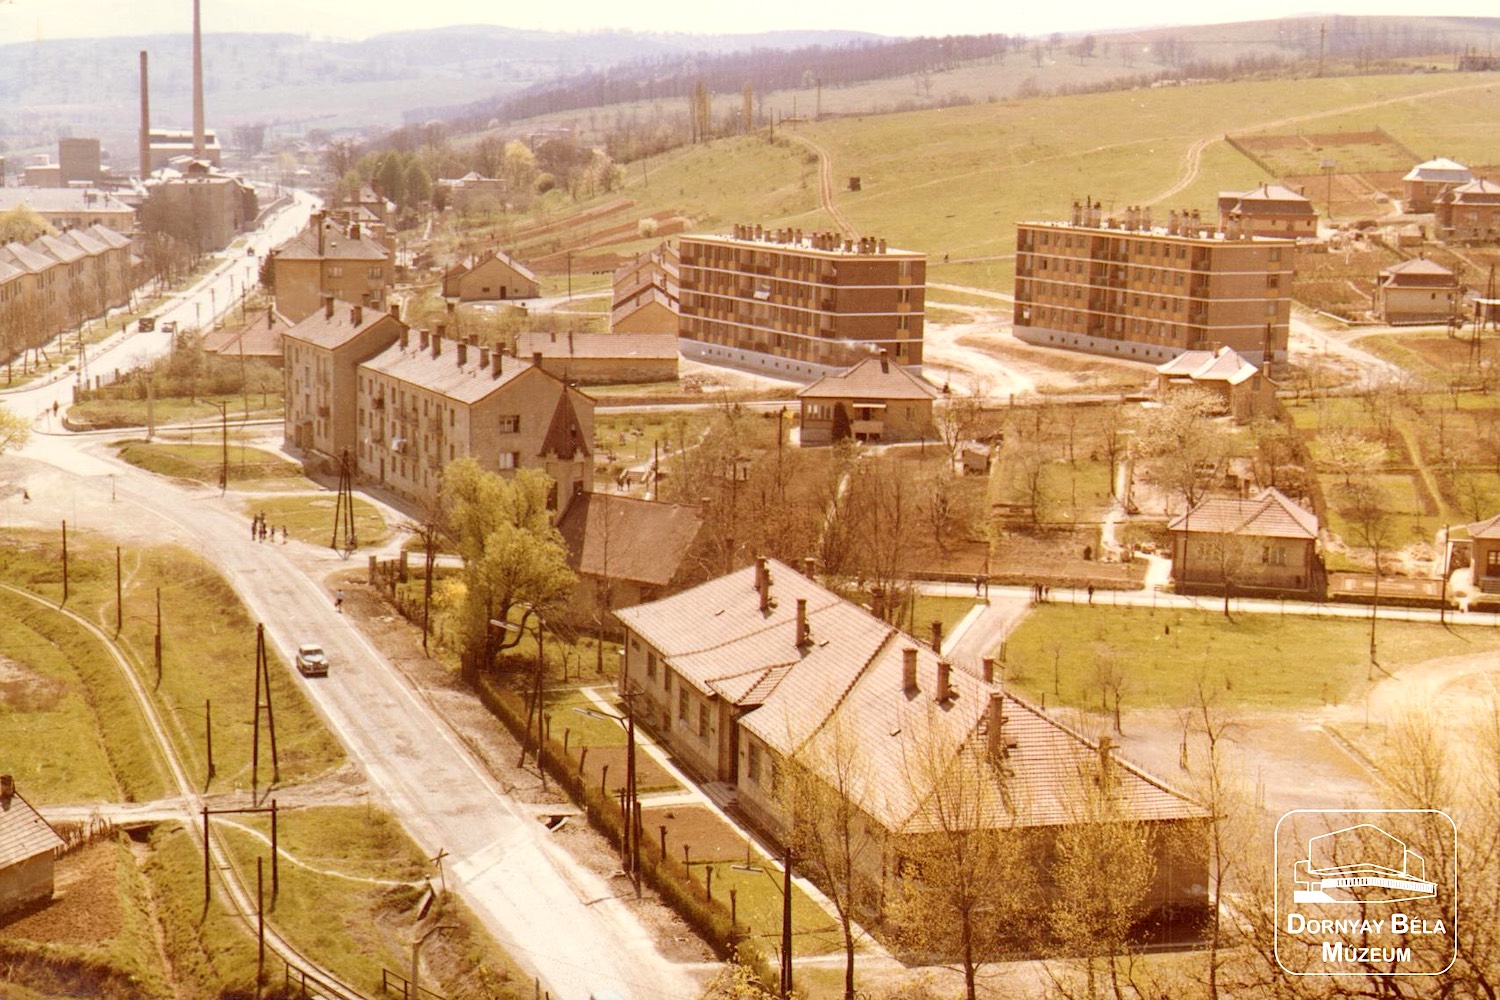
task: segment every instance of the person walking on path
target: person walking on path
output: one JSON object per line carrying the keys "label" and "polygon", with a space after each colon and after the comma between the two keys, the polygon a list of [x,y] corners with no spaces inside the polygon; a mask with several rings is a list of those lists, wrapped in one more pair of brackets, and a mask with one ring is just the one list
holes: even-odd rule
{"label": "person walking on path", "polygon": [[344,602],[344,593],[341,589],[336,591],[335,598],[335,608],[338,613],[342,614],[342,606]]}

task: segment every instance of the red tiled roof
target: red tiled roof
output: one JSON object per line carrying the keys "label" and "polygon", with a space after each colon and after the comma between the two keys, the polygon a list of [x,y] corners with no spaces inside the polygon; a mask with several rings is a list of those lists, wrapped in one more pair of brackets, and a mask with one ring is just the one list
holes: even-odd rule
{"label": "red tiled roof", "polygon": [[575,498],[557,526],[569,550],[569,567],[582,574],[659,586],[670,584],[704,521],[698,508],[591,491]]}
{"label": "red tiled roof", "polygon": [[1174,519],[1168,526],[1170,531],[1188,531],[1201,534],[1228,534],[1262,537],[1316,539],[1318,532],[1317,516],[1298,505],[1274,488],[1267,488],[1252,499],[1212,498],[1204,500],[1189,512]]}
{"label": "red tiled roof", "polygon": [[939,390],[921,377],[906,370],[900,365],[881,358],[869,358],[842,372],[824,376],[798,391],[798,398],[867,399],[933,399],[939,395]]}

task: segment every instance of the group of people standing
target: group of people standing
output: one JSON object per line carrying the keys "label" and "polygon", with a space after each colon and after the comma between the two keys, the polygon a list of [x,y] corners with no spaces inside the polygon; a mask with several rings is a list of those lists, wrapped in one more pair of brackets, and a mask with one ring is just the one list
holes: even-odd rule
{"label": "group of people standing", "polygon": [[[274,542],[278,528],[269,526],[264,511],[256,514],[252,520],[251,529],[251,539],[263,542],[269,540]],[[279,529],[282,544],[286,544],[288,536],[288,528],[283,524]]]}

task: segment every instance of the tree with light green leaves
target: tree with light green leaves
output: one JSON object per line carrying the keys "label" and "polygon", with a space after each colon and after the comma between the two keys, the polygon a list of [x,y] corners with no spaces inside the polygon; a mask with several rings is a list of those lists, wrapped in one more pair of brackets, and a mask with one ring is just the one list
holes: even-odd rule
{"label": "tree with light green leaves", "polygon": [[490,621],[506,621],[513,610],[525,604],[544,610],[562,605],[577,579],[566,563],[567,551],[547,503],[553,483],[541,470],[523,469],[510,478],[486,471],[472,458],[461,459],[444,468],[443,495],[448,508],[449,532],[463,561],[464,596],[459,613],[462,656],[465,669],[470,675],[493,660],[498,640]]}
{"label": "tree with light green leaves", "polygon": [[24,447],[29,439],[31,431],[31,422],[6,406],[0,405],[0,455],[14,448]]}

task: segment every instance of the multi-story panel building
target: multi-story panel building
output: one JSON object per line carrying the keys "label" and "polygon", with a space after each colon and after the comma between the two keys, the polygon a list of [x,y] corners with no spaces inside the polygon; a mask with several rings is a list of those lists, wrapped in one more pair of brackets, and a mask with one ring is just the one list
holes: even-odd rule
{"label": "multi-story panel building", "polygon": [[680,332],[684,355],[713,363],[756,369],[782,377],[808,381],[843,369],[882,350],[898,365],[921,366],[922,358],[926,255],[889,248],[883,239],[844,240],[837,235],[741,225],[731,235],[683,236],[680,240]]}
{"label": "multi-story panel building", "polygon": [[432,501],[440,487],[442,467],[457,459],[471,456],[487,471],[507,475],[528,467],[542,470],[557,484],[551,506],[559,519],[575,497],[593,488],[592,434],[594,400],[545,371],[538,356],[525,361],[462,341],[445,344],[442,334],[422,331],[414,345],[405,330],[398,341],[359,367],[357,387],[358,474],[416,502]]}
{"label": "multi-story panel building", "polygon": [[0,360],[8,360],[46,343],[68,327],[129,301],[132,273],[129,239],[103,226],[96,225],[40,237],[28,246],[17,242],[0,246],[0,344]]}
{"label": "multi-story panel building", "polygon": [[1014,321],[1014,334],[1023,341],[1133,360],[1163,362],[1187,350],[1213,350],[1226,345],[1255,363],[1286,360],[1295,241],[1254,237],[1240,225],[1217,231],[1203,225],[1196,214],[1171,213],[1166,228],[1152,227],[1150,209],[1129,209],[1123,219],[1102,218],[1097,204],[1074,206],[1071,222],[1018,224]]}
{"label": "multi-story panel building", "polygon": [[300,321],[283,335],[285,396],[284,413],[284,439],[294,447],[336,459],[356,448],[356,409],[353,403],[357,385],[356,367],[397,342],[408,328],[393,314],[355,304],[337,303],[329,296],[323,310]]}

